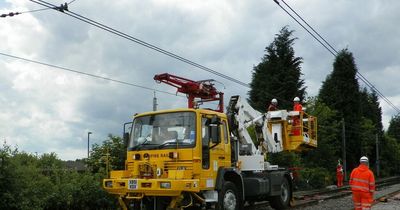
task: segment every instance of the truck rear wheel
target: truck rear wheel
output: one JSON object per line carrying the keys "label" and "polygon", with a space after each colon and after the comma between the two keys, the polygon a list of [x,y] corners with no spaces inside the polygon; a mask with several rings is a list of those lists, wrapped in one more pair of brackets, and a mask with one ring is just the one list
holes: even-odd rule
{"label": "truck rear wheel", "polygon": [[239,210],[240,200],[237,187],[231,182],[230,181],[226,181],[218,195],[218,202],[216,206],[216,210]]}
{"label": "truck rear wheel", "polygon": [[289,206],[292,195],[292,191],[287,178],[285,177],[284,177],[281,184],[281,193],[279,196],[275,196],[270,199],[270,204],[272,208],[277,209],[287,209]]}

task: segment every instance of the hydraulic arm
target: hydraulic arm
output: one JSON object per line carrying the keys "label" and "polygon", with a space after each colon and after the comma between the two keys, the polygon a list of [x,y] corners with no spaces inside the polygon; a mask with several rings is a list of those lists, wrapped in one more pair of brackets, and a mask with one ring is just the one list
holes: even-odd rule
{"label": "hydraulic arm", "polygon": [[[180,92],[188,95],[188,108],[198,108],[199,105],[204,102],[219,101],[218,107],[215,111],[222,112],[224,107],[223,100],[223,93],[218,91],[214,86],[213,81],[215,80],[207,80],[195,81],[181,77],[166,73],[162,73],[164,74],[159,74],[154,76],[154,80],[161,83],[162,82],[177,88],[177,92]],[[196,98],[201,100],[195,101]]]}

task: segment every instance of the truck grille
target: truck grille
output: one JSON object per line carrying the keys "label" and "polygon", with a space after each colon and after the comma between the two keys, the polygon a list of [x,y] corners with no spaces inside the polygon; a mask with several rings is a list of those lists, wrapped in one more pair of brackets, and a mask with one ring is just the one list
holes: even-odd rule
{"label": "truck grille", "polygon": [[165,162],[164,169],[165,171],[174,170],[193,170],[193,162],[191,161],[173,161],[169,162]]}
{"label": "truck grille", "polygon": [[134,163],[128,163],[127,166],[127,170],[130,171],[134,171],[135,167],[134,169],[135,165]]}

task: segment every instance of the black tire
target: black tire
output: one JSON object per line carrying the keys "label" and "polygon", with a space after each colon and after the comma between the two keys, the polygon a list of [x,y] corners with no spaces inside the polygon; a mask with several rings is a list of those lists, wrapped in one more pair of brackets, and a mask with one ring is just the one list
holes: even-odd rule
{"label": "black tire", "polygon": [[279,210],[286,209],[289,207],[292,196],[292,189],[290,186],[288,179],[285,177],[284,177],[281,184],[281,194],[278,196],[273,196],[270,200],[270,206],[275,209]]}
{"label": "black tire", "polygon": [[240,200],[240,196],[239,196],[237,187],[232,182],[228,181],[225,181],[222,188],[219,192],[218,197],[218,202],[216,206],[216,210],[237,210],[241,209],[239,205],[241,204]]}

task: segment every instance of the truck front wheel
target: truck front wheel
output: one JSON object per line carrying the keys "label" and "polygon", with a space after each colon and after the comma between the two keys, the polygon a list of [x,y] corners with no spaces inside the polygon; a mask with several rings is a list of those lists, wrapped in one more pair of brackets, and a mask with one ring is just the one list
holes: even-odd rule
{"label": "truck front wheel", "polygon": [[240,200],[237,187],[231,182],[230,181],[226,181],[223,186],[218,195],[218,202],[216,206],[216,210],[239,210]]}
{"label": "truck front wheel", "polygon": [[277,209],[286,209],[290,206],[289,205],[292,195],[292,191],[287,178],[283,178],[281,185],[281,193],[279,196],[275,196],[270,199],[270,204],[272,208]]}

